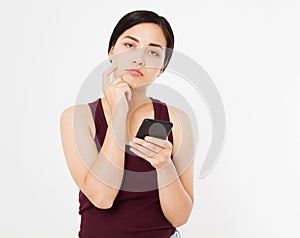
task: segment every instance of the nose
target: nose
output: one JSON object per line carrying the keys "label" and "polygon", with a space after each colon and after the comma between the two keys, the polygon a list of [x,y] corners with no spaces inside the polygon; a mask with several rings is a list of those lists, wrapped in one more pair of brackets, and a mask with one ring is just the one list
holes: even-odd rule
{"label": "nose", "polygon": [[137,48],[133,51],[131,51],[132,53],[132,59],[131,57],[132,63],[133,65],[139,67],[145,66],[144,58],[145,50],[144,48]]}
{"label": "nose", "polygon": [[132,63],[135,65],[140,66],[144,66],[144,60],[140,58],[138,59],[133,59]]}

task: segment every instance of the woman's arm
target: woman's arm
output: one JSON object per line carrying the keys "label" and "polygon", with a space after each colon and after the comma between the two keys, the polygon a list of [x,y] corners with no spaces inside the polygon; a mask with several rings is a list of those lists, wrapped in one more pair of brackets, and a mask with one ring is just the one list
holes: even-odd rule
{"label": "woman's arm", "polygon": [[173,158],[172,162],[164,168],[157,170],[160,203],[165,216],[174,227],[179,227],[187,222],[192,211],[194,199],[193,187],[194,171],[194,154],[195,152],[193,136],[190,120],[186,113],[178,109],[168,106],[170,115],[170,119],[174,125],[172,130],[173,136],[173,151],[172,149]]}
{"label": "woman's arm", "polygon": [[[94,139],[95,132],[94,123],[91,112],[88,105],[77,105],[68,108],[63,111],[60,121],[60,126],[62,143],[66,161],[72,176],[75,182],[80,189],[96,207],[106,209],[111,207],[115,198],[117,195],[122,182],[124,170],[124,148],[122,151],[122,143],[125,143],[125,129],[126,115],[122,114],[116,116],[114,120],[118,120],[118,135],[116,135],[116,130],[112,130],[111,122],[108,122],[108,126],[105,138],[99,154]],[[116,137],[121,139],[118,145],[115,140]]]}
{"label": "woman's arm", "polygon": [[[131,149],[134,153],[148,161],[152,166],[156,168],[158,183],[159,197],[162,210],[165,216],[174,227],[181,226],[187,222],[192,210],[193,204],[193,181],[194,159],[194,144],[190,121],[187,115],[182,111],[175,109],[174,113],[170,113],[170,119],[173,123],[173,144],[166,139],[164,140],[153,137],[145,137],[144,139],[136,138],[129,142]],[[173,158],[171,161],[171,152],[173,154]]]}

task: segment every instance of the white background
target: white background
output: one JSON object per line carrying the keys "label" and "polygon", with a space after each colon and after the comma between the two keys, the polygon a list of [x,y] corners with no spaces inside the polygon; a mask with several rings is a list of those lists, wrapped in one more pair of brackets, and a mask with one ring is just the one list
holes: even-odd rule
{"label": "white background", "polygon": [[[299,26],[300,18],[298,1],[241,0],[221,1],[212,0],[202,1],[182,1],[178,3],[171,1],[73,1],[60,0],[44,1],[32,0],[16,1],[1,1],[0,13],[1,55],[1,163],[1,222],[0,237],[50,237],[76,237],[79,229],[78,190],[67,169],[60,141],[59,122],[61,111],[74,103],[79,90],[88,73],[107,57],[107,48],[110,35],[117,21],[129,11],[139,9],[153,10],[167,18],[172,25],[175,35],[175,49],[196,60],[211,76],[222,98],[226,114],[227,136],[220,160],[210,174],[203,179],[199,179],[197,170],[195,174],[195,206],[188,223],[179,228],[183,238],[207,238],[300,237],[299,224],[300,213],[299,170],[300,116],[298,103],[300,86],[299,80],[300,46]],[[199,137],[202,144],[196,164],[199,169],[205,155],[210,136],[207,130],[200,128],[209,128],[209,120],[201,119],[208,116],[203,107],[202,114],[197,114],[199,120],[207,123],[199,125],[200,131]]]}

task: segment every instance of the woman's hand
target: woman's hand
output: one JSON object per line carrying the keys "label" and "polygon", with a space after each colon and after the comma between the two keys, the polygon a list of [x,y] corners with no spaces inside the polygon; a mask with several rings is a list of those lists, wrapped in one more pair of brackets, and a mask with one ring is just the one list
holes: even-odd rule
{"label": "woman's hand", "polygon": [[131,100],[131,92],[130,88],[126,82],[124,82],[122,76],[115,77],[111,82],[110,79],[110,75],[116,71],[117,67],[118,66],[111,66],[108,70],[103,73],[102,78],[102,90],[104,95],[107,100],[111,110],[111,115],[115,109],[116,110],[117,105],[119,105],[117,109],[119,113],[120,112],[122,111],[122,113],[127,114],[129,108],[128,107],[128,101]]}
{"label": "woman's hand", "polygon": [[129,143],[130,147],[131,146],[130,150],[136,154],[136,155],[141,157],[148,161],[151,165],[157,169],[160,169],[172,162],[171,157],[172,150],[173,146],[171,142],[166,139],[164,140],[153,137],[147,136],[146,135],[145,140],[136,137],[131,141]]}

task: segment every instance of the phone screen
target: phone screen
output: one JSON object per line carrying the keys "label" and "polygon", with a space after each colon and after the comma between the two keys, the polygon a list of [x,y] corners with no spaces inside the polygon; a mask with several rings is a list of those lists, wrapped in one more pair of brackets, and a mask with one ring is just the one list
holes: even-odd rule
{"label": "phone screen", "polygon": [[145,118],[142,123],[136,135],[137,138],[144,139],[145,136],[149,136],[161,139],[166,139],[169,134],[170,133],[173,126],[173,123],[168,121],[157,120],[155,119]]}

